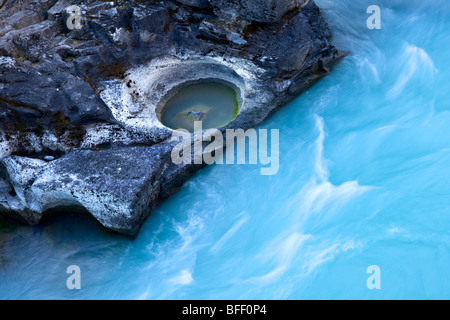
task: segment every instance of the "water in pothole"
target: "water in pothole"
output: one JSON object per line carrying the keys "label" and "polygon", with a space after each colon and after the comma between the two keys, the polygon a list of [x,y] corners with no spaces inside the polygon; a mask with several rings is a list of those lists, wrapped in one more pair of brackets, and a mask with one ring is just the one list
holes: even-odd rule
{"label": "water in pothole", "polygon": [[223,84],[210,82],[212,83],[203,83],[187,86],[183,88],[172,98],[168,102],[162,111],[161,118],[163,124],[175,130],[180,129],[185,129],[191,132],[194,132],[194,121],[202,121],[203,129],[218,128],[223,127],[235,119],[239,111],[239,104],[236,92],[231,88]]}

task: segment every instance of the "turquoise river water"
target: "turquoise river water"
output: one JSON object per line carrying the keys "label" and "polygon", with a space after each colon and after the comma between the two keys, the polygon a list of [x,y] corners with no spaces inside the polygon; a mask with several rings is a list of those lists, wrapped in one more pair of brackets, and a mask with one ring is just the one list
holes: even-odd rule
{"label": "turquoise river water", "polygon": [[[334,34],[332,41],[338,48],[352,51],[328,76],[262,124],[261,128],[280,129],[280,172],[274,176],[261,176],[258,165],[214,165],[196,174],[178,193],[156,208],[136,240],[130,240],[102,229],[89,217],[71,214],[53,219],[36,228],[20,226],[3,227],[0,236],[0,299],[7,299],[95,299],[442,299],[450,296],[450,0],[357,0],[317,0]],[[81,266],[82,290],[71,291],[66,288],[66,268],[71,265]],[[369,30],[366,25],[368,5],[378,4],[382,10],[382,30]],[[381,269],[381,290],[369,290],[367,268],[374,265]]]}

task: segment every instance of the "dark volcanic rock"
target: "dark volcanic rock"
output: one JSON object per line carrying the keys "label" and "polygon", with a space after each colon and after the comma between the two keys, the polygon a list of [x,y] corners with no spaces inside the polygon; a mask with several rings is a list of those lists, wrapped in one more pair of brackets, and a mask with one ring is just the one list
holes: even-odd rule
{"label": "dark volcanic rock", "polygon": [[232,19],[234,18],[246,20],[251,22],[255,21],[256,22],[270,23],[279,21],[284,15],[290,11],[299,9],[309,3],[311,0],[233,0],[209,0],[211,5],[218,16],[223,19]]}
{"label": "dark volcanic rock", "polygon": [[24,119],[26,118],[25,113],[34,120],[38,118],[44,121],[49,122],[57,116],[61,116],[74,124],[79,125],[94,123],[115,122],[111,112],[91,86],[87,82],[68,73],[60,70],[43,68],[37,69],[31,67],[27,68],[15,68],[3,69],[0,75],[0,102],[4,108],[11,108],[15,110],[19,113],[24,113]]}
{"label": "dark volcanic rock", "polygon": [[[0,214],[33,224],[38,223],[49,209],[75,205],[85,208],[106,227],[128,235],[135,235],[153,207],[174,192],[196,171],[205,165],[174,165],[170,160],[171,145],[168,141],[173,131],[160,123],[159,116],[162,106],[183,85],[214,79],[235,88],[242,105],[239,114],[227,128],[250,128],[260,123],[277,109],[295,97],[328,72],[343,55],[329,43],[330,33],[318,7],[310,0],[174,0],[170,1],[134,0],[99,1],[93,0],[0,0],[0,172]],[[72,5],[80,6],[82,29],[69,30],[66,22],[72,14],[65,9]]]}

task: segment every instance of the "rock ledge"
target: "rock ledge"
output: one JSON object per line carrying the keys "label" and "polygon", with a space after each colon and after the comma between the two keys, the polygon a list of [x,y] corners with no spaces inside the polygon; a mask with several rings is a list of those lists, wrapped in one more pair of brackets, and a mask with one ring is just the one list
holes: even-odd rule
{"label": "rock ledge", "polygon": [[[160,123],[160,113],[167,100],[183,86],[210,80],[219,81],[235,88],[242,103],[238,116],[227,128],[247,129],[257,125],[329,72],[344,55],[329,43],[330,33],[318,7],[310,0],[245,0],[111,1],[25,0],[18,2],[11,0],[0,0],[0,215],[31,224],[38,224],[49,210],[73,206],[85,208],[105,227],[130,236],[135,236],[155,205],[178,190],[189,177],[205,165],[173,165],[170,157],[173,146],[169,141],[173,131]],[[68,30],[66,23],[69,16],[65,9],[74,3],[82,9],[81,30]]]}

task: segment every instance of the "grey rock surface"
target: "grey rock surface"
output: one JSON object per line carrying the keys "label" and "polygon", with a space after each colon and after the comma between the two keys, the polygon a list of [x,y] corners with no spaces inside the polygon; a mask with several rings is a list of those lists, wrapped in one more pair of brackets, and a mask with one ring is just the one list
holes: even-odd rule
{"label": "grey rock surface", "polygon": [[50,209],[67,206],[79,206],[86,209],[105,227],[127,235],[136,235],[140,227],[148,216],[159,198],[161,176],[170,162],[170,146],[158,145],[151,147],[135,147],[112,149],[100,151],[85,150],[72,152],[48,165],[43,172],[39,174],[29,190],[32,200],[28,205],[30,209],[39,215]]}
{"label": "grey rock surface", "polygon": [[[180,88],[186,84],[212,80],[223,82],[235,88],[242,103],[238,116],[227,128],[250,128],[260,123],[327,73],[344,55],[328,42],[331,35],[318,7],[310,0],[173,0],[169,1],[133,0],[98,1],[94,0],[0,0],[0,215],[32,224],[39,223],[49,210],[70,206],[82,207],[88,211],[105,227],[133,237],[155,205],[178,190],[192,174],[205,165],[174,165],[170,158],[171,145],[168,141],[173,131],[160,123],[159,116],[165,102]],[[71,5],[78,5],[81,11],[81,29],[70,30],[67,24],[70,14],[65,10]]]}
{"label": "grey rock surface", "polygon": [[[32,216],[36,224],[46,212],[60,208],[80,208],[85,209],[106,228],[131,236],[136,236],[140,228],[156,204],[161,200],[169,196],[183,184],[187,176],[191,174],[185,165],[177,166],[171,163],[170,158],[173,146],[169,144],[159,144],[149,147],[124,147],[98,151],[88,150],[81,150],[72,152],[50,163],[36,159],[14,156],[10,156],[3,159],[0,167],[3,173],[0,188],[5,199],[0,198],[0,206],[6,207],[11,198],[15,198],[14,205],[21,210],[21,217],[25,220]],[[185,169],[182,179],[176,179],[173,174],[179,171]],[[12,197],[6,199],[7,194]]]}
{"label": "grey rock surface", "polygon": [[278,21],[287,13],[293,10],[298,10],[309,3],[311,0],[234,0],[208,0],[214,9],[215,13],[221,18],[245,20],[252,22],[256,22],[269,23]]}

